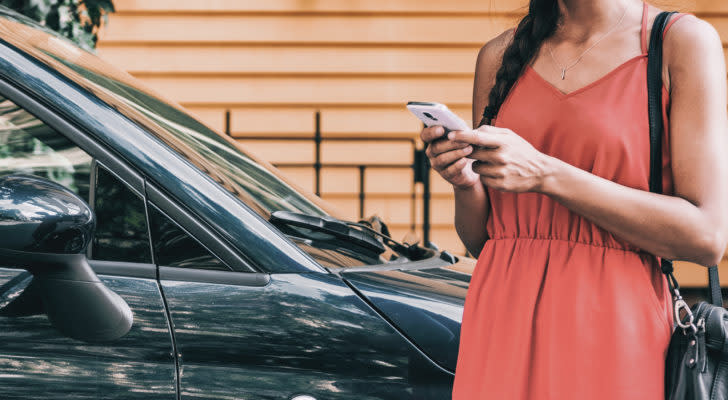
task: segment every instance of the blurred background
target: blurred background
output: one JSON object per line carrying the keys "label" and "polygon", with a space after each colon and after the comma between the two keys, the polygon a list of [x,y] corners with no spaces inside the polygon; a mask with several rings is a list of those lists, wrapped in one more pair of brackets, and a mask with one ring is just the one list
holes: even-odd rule
{"label": "blurred background", "polygon": [[[473,70],[478,49],[488,40],[516,23],[526,13],[527,0],[113,0],[113,11],[98,34],[97,52],[101,57],[128,71],[164,96],[180,103],[219,133],[232,136],[252,152],[277,166],[301,187],[315,193],[339,209],[342,216],[354,220],[377,214],[386,221],[396,240],[410,234],[458,254],[466,253],[453,228],[453,198],[451,188],[434,172],[428,173],[417,137],[422,125],[403,107],[408,100],[444,102],[465,120],[470,122]],[[728,44],[728,1],[724,0],[650,1],[661,8],[691,12],[713,24]],[[704,268],[680,262],[677,277],[684,286],[704,285],[706,281]],[[721,269],[724,284],[728,284],[728,260],[723,261]],[[87,0],[109,10],[110,0]],[[37,3],[45,0],[4,0]]]}

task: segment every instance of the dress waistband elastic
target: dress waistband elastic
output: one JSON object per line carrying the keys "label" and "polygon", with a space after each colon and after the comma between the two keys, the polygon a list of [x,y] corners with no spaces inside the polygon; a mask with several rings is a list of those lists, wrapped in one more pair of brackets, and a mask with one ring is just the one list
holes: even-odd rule
{"label": "dress waistband elastic", "polygon": [[618,246],[602,243],[594,243],[570,239],[566,238],[543,236],[497,236],[489,238],[489,240],[499,240],[506,241],[510,240],[527,241],[531,240],[544,241],[564,242],[573,244],[612,249],[637,253],[643,253],[648,254],[643,250],[634,246]]}

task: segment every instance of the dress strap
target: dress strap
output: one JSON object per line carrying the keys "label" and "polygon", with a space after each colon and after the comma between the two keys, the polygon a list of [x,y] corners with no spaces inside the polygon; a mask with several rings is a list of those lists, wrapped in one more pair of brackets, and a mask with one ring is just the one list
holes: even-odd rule
{"label": "dress strap", "polygon": [[[641,30],[641,47],[643,54],[647,54],[648,51],[647,46],[647,39],[648,10],[648,3],[643,1],[643,10]],[[683,17],[687,15],[695,15],[691,13],[678,13],[671,17],[664,29],[663,34],[663,39],[670,28],[676,21]]]}
{"label": "dress strap", "polygon": [[674,15],[668,22],[663,32],[663,40],[664,38],[666,33],[667,33],[673,23],[674,24],[678,20],[683,17],[687,15],[694,15],[691,13],[679,13],[675,15]]}
{"label": "dress strap", "polygon": [[641,29],[641,49],[643,54],[646,54],[648,50],[647,47],[647,26],[648,8],[648,4],[643,1],[643,9]]}

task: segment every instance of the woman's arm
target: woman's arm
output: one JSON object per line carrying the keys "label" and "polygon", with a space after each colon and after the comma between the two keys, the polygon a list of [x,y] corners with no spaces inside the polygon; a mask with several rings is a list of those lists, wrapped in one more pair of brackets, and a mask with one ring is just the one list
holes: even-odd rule
{"label": "woman's arm", "polygon": [[543,191],[572,210],[581,214],[608,230],[643,249],[666,258],[691,261],[706,265],[716,264],[722,259],[728,236],[728,166],[726,162],[728,154],[728,123],[726,115],[726,70],[721,40],[713,27],[697,18],[684,17],[673,26],[665,38],[666,60],[669,70],[671,91],[670,142],[675,197],[644,192],[622,186],[560,162],[553,162],[553,174],[544,183]]}
{"label": "woman's arm", "polygon": [[483,182],[490,187],[515,192],[532,191],[541,192],[614,234],[653,254],[670,259],[691,261],[704,265],[715,265],[722,258],[728,236],[728,154],[728,119],[726,113],[726,69],[720,38],[712,26],[696,18],[686,17],[675,23],[665,38],[665,59],[669,64],[671,92],[670,137],[675,196],[660,195],[624,186],[595,175],[537,151],[526,141],[510,130],[485,126],[476,131],[458,132],[452,135],[454,139],[486,147],[473,153],[473,157],[484,161],[473,166],[474,171],[481,174]]}
{"label": "woman's arm", "polygon": [[[473,159],[467,158],[474,149],[467,143],[449,140],[444,137],[444,129],[438,125],[422,129],[420,137],[428,145],[425,152],[434,170],[453,186],[455,197],[455,228],[461,240],[471,254],[477,256],[482,249],[487,239],[486,225],[490,208],[488,194],[480,180],[480,176],[472,170]],[[513,35],[513,30],[509,30],[485,44],[478,54],[473,91],[473,125],[477,124],[486,105],[488,94],[495,81],[495,77],[504,50]]]}
{"label": "woman's arm", "polygon": [[[465,245],[469,253],[477,257],[482,249],[488,237],[486,230],[486,225],[490,212],[490,203],[486,188],[479,181],[476,185],[466,188],[459,188],[454,185],[455,205],[455,216],[454,225],[461,240]],[[506,47],[512,39],[514,30],[510,29],[488,42],[482,47],[477,57],[473,89],[472,116],[472,122],[474,129],[479,124],[484,110],[488,102],[488,95],[495,82],[495,77],[503,56]]]}
{"label": "woman's arm", "polygon": [[488,238],[485,225],[489,214],[489,200],[485,187],[479,183],[468,188],[461,189],[454,186],[455,204],[455,213],[454,224],[458,235],[468,251],[472,256],[477,258],[484,246]]}

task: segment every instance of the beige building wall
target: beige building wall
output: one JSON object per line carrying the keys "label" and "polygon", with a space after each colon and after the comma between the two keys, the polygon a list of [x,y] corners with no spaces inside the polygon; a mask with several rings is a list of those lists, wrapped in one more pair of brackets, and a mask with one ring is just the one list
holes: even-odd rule
{"label": "beige building wall", "polygon": [[[114,0],[117,10],[102,33],[98,48],[100,56],[126,70],[167,97],[177,101],[219,132],[228,132],[250,150],[280,167],[302,187],[314,192],[314,169],[307,165],[315,160],[313,136],[318,112],[323,142],[320,152],[324,164],[338,164],[338,168],[322,168],[321,196],[353,220],[359,217],[359,164],[380,165],[365,170],[365,216],[377,213],[388,222],[397,240],[412,231],[421,236],[421,195],[412,201],[413,175],[407,166],[412,163],[415,141],[421,125],[403,106],[409,100],[444,102],[469,122],[474,61],[480,45],[512,25],[525,13],[525,0]],[[436,175],[432,174],[432,242],[457,253],[465,252],[452,227],[453,213],[451,188]],[[662,7],[692,12],[714,25],[728,44],[728,1],[723,0],[655,1]],[[704,269],[681,265],[681,278],[686,284],[703,282]],[[728,284],[728,269],[722,274]]]}

